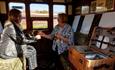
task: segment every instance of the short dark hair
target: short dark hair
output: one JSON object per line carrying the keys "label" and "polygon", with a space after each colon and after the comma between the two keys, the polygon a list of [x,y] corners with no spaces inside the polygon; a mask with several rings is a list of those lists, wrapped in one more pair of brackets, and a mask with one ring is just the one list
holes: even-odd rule
{"label": "short dark hair", "polygon": [[67,23],[68,19],[67,21],[67,15],[64,13],[59,13],[58,16],[63,22],[63,23]]}
{"label": "short dark hair", "polygon": [[16,16],[20,14],[22,12],[20,10],[16,9],[11,9],[8,14],[10,16]]}

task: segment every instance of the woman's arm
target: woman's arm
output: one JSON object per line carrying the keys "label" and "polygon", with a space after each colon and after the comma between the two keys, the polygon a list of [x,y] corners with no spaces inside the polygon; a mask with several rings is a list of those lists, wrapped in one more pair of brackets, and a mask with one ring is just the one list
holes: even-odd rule
{"label": "woman's arm", "polygon": [[59,33],[56,33],[55,36],[57,39],[62,40],[66,43],[69,43],[69,39],[68,38],[63,36]]}
{"label": "woman's arm", "polygon": [[46,35],[44,32],[40,31],[38,31],[40,32],[36,33],[42,37],[49,39],[52,39],[50,35]]}

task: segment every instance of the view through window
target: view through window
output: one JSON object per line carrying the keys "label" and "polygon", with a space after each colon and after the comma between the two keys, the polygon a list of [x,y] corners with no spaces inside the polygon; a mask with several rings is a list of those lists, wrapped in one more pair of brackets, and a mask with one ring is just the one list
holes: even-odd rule
{"label": "view through window", "polygon": [[[33,29],[36,28],[34,29],[39,29],[40,27],[40,29],[44,28],[48,28],[48,20],[46,20],[50,17],[49,14],[49,5],[47,4],[41,4],[31,3],[30,6],[30,17],[33,18],[39,18],[37,19],[41,18],[39,19],[44,18],[46,19],[38,20],[34,20],[32,21],[32,25]],[[24,3],[20,3],[10,2],[9,5],[9,9],[15,8],[20,10],[22,13],[22,19],[21,24],[23,29],[26,29],[27,28],[26,19],[25,4]],[[58,23],[57,18],[59,13],[66,13],[66,6],[64,5],[53,5],[53,27],[55,27]]]}
{"label": "view through window", "polygon": [[38,29],[42,28],[40,29],[47,28],[48,28],[47,24],[48,26],[48,22],[43,20],[44,21],[40,20],[38,20],[36,21],[31,22],[33,23],[33,29],[37,29],[40,28]]}
{"label": "view through window", "polygon": [[53,27],[55,27],[58,23],[57,18],[59,13],[66,13],[66,9],[65,5],[53,5]]}
{"label": "view through window", "polygon": [[[49,16],[49,8],[48,4],[36,4],[32,3],[31,5],[30,3],[30,15],[31,17],[35,17],[39,19],[40,17],[40,19],[43,18],[48,18]],[[43,19],[41,20],[34,20],[32,21],[32,25],[33,29],[41,29],[48,28],[48,23],[47,19]]]}
{"label": "view through window", "polygon": [[49,17],[49,9],[47,4],[30,4],[30,13],[31,17]]}

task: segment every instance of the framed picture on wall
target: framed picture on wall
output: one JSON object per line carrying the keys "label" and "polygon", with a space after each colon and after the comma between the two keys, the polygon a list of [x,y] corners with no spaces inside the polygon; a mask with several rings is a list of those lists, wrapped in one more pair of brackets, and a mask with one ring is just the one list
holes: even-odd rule
{"label": "framed picture on wall", "polygon": [[48,2],[48,0],[32,0],[30,1],[37,2]]}
{"label": "framed picture on wall", "polygon": [[4,1],[0,1],[0,13],[2,14],[6,14],[6,3]]}
{"label": "framed picture on wall", "polygon": [[105,11],[114,10],[114,0],[96,0],[96,10],[97,12],[101,12]]}
{"label": "framed picture on wall", "polygon": [[71,0],[64,0],[68,3],[71,3],[73,1]]}
{"label": "framed picture on wall", "polygon": [[92,1],[91,4],[90,9],[90,13],[92,13],[96,11],[96,1]]}
{"label": "framed picture on wall", "polygon": [[72,15],[72,5],[68,5],[68,15]]}
{"label": "framed picture on wall", "polygon": [[22,2],[27,0],[8,0],[9,2],[16,1],[22,1]]}
{"label": "framed picture on wall", "polygon": [[75,9],[75,14],[81,14],[81,6],[77,7]]}
{"label": "framed picture on wall", "polygon": [[97,7],[105,7],[106,3],[106,0],[96,0],[97,3],[96,4]]}
{"label": "framed picture on wall", "polygon": [[106,4],[106,0],[96,0],[96,12],[102,12],[107,11]]}
{"label": "framed picture on wall", "polygon": [[89,12],[89,6],[82,6],[81,11],[82,14],[88,14]]}
{"label": "framed picture on wall", "polygon": [[106,4],[107,10],[114,10],[114,0],[106,0]]}

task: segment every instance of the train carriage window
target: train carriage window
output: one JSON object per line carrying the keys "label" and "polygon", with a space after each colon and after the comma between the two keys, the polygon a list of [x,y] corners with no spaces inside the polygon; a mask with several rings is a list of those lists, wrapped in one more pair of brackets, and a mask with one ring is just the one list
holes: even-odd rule
{"label": "train carriage window", "polygon": [[40,28],[38,29],[48,28],[47,24],[48,26],[48,22],[46,21],[39,20],[31,22],[33,23],[33,29],[37,29]]}
{"label": "train carriage window", "polygon": [[37,4],[39,3],[35,4],[37,3],[33,3],[31,4],[30,5],[30,16],[32,20],[32,29],[47,29],[48,28],[48,24],[49,12],[49,5],[47,4]]}
{"label": "train carriage window", "polygon": [[31,17],[49,17],[49,6],[46,4],[30,4],[30,13]]}
{"label": "train carriage window", "polygon": [[11,9],[15,9],[13,8],[20,10],[22,13],[22,19],[21,23],[20,23],[23,29],[27,29],[26,18],[25,5],[24,3],[20,3],[10,2],[9,5],[9,11]]}
{"label": "train carriage window", "polygon": [[58,23],[57,18],[59,13],[66,13],[66,6],[64,5],[53,5],[53,27],[55,27]]}

